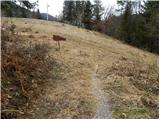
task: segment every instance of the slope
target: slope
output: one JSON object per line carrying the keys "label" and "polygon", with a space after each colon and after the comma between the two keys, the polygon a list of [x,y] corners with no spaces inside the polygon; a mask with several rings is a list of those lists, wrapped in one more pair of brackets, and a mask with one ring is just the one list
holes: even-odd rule
{"label": "slope", "polygon": [[[41,20],[17,18],[13,18],[11,19],[16,26],[16,33],[27,38],[29,42],[36,43],[46,43],[50,45],[52,49],[49,54],[50,56],[55,57],[57,61],[66,65],[69,70],[64,76],[65,79],[51,80],[43,86],[44,91],[39,97],[38,99],[33,99],[30,104],[28,110],[32,114],[28,115],[25,114],[20,117],[27,118],[97,118],[158,118],[158,95],[157,93],[159,88],[158,83],[158,75],[157,62],[158,56],[125,44],[117,40],[103,34],[93,31],[91,31],[73,26],[56,22],[49,22]],[[66,42],[61,42],[61,51],[57,50],[56,42],[52,40],[53,34],[57,34],[66,38]],[[2,18],[2,22],[8,19],[10,18]]]}

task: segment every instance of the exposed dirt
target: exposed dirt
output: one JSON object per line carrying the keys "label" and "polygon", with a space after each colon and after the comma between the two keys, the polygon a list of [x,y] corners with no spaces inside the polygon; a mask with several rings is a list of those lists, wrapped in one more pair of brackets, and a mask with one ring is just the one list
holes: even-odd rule
{"label": "exposed dirt", "polygon": [[98,69],[98,64],[95,65],[95,70],[94,70],[92,75],[93,85],[93,89],[94,89],[93,91],[95,95],[96,96],[98,101],[98,105],[96,113],[94,117],[96,119],[107,119],[111,118],[111,113],[109,109],[109,104],[107,98],[104,93],[104,90],[103,92],[100,85],[100,81],[101,80],[97,79],[97,75],[96,77]]}

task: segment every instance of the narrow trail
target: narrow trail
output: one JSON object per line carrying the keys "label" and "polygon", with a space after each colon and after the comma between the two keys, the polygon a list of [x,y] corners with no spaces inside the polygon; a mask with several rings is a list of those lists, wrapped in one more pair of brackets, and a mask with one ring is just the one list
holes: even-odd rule
{"label": "narrow trail", "polygon": [[97,77],[98,68],[98,64],[96,64],[95,67],[95,69],[92,74],[93,88],[94,86],[93,91],[96,97],[99,102],[98,108],[94,117],[94,119],[109,119],[111,118],[111,114],[109,110],[109,107],[107,99],[104,94],[104,93],[101,89],[100,85],[100,81]]}

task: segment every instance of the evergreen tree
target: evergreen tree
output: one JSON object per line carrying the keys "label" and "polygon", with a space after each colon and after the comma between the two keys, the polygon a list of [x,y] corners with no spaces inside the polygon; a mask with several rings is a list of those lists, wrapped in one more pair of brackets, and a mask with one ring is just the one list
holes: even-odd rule
{"label": "evergreen tree", "polygon": [[64,1],[63,10],[63,21],[66,22],[68,17],[68,8],[69,2],[68,1]]}
{"label": "evergreen tree", "polygon": [[124,12],[122,20],[121,29],[121,35],[122,39],[124,39],[127,43],[131,43],[132,41],[131,40],[132,26],[132,5],[130,1],[127,1]]}
{"label": "evergreen tree", "polygon": [[75,10],[75,2],[73,1],[64,1],[63,14],[63,20],[68,22],[72,24],[74,24],[75,20],[76,13]]}
{"label": "evergreen tree", "polygon": [[[18,0],[20,2],[20,6],[25,8],[29,10],[36,8],[34,7],[38,5],[38,0],[37,1],[32,3],[27,0]],[[17,0],[14,1],[15,3],[16,1]]]}
{"label": "evergreen tree", "polygon": [[81,11],[82,13],[81,8],[81,1],[75,1],[76,5],[75,7],[76,15],[75,17],[76,23],[77,26],[79,22],[80,22],[81,16]]}
{"label": "evergreen tree", "polygon": [[118,4],[122,6],[119,10],[122,12],[120,16],[122,16],[120,31],[120,38],[124,40],[128,43],[136,46],[142,48],[146,49],[151,52],[155,52],[158,53],[159,51],[159,2],[157,1],[145,1],[143,6],[142,3],[138,1],[137,3],[134,1],[119,1]]}
{"label": "evergreen tree", "polygon": [[12,11],[11,6],[13,6],[13,2],[11,1],[1,1],[1,9],[3,13],[4,11],[5,16],[13,17],[11,16],[13,16],[13,12]]}
{"label": "evergreen tree", "polygon": [[37,9],[36,16],[36,18],[41,19],[41,15],[39,9]]}
{"label": "evergreen tree", "polygon": [[25,10],[23,7],[21,11],[22,13],[21,17],[26,18],[27,18],[26,8]]}
{"label": "evergreen tree", "polygon": [[90,1],[87,1],[85,6],[83,18],[84,27],[87,29],[92,29],[92,19],[93,15],[92,10],[92,5]]}
{"label": "evergreen tree", "polygon": [[94,19],[94,22],[93,29],[100,32],[104,32],[104,24],[102,20],[102,16],[104,11],[104,7],[103,9],[102,4],[100,0],[94,0],[93,11],[94,17],[93,15]]}
{"label": "evergreen tree", "polygon": [[76,22],[76,25],[81,26],[82,22],[82,18],[84,14],[85,1],[79,1],[81,0],[77,1],[76,1],[75,5],[76,3],[75,8],[75,13],[76,11],[75,15],[76,14],[75,18]]}
{"label": "evergreen tree", "polygon": [[103,9],[102,4],[100,0],[94,0],[94,16],[96,21],[100,21],[103,14],[104,8]]}
{"label": "evergreen tree", "polygon": [[143,9],[144,13],[143,11],[142,15],[145,20],[145,38],[147,41],[146,40],[147,46],[148,49],[149,47],[149,51],[153,52],[157,52],[158,54],[159,50],[159,1],[148,1],[146,2],[145,3]]}
{"label": "evergreen tree", "polygon": [[30,13],[31,15],[31,9],[35,7],[36,6],[38,1],[33,3],[28,2],[30,1],[24,1],[18,0],[20,3],[20,5],[16,3],[18,2],[15,0],[11,0],[13,1],[2,1],[1,4],[2,10],[2,14],[3,16],[14,17],[28,17],[29,15]]}

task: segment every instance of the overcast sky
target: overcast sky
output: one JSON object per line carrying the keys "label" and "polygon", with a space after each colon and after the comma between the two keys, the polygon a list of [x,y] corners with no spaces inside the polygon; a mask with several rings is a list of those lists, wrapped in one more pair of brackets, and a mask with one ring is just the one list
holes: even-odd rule
{"label": "overcast sky", "polygon": [[[58,15],[62,12],[63,8],[63,4],[64,0],[39,0],[39,6],[38,7],[41,13],[47,13],[47,5],[48,3],[50,7],[48,8],[48,12],[49,14],[54,16]],[[115,5],[117,0],[101,0],[103,4],[103,5],[106,9],[107,6],[111,6]],[[37,1],[35,0],[29,0],[31,3]],[[90,1],[93,2],[93,0]]]}

